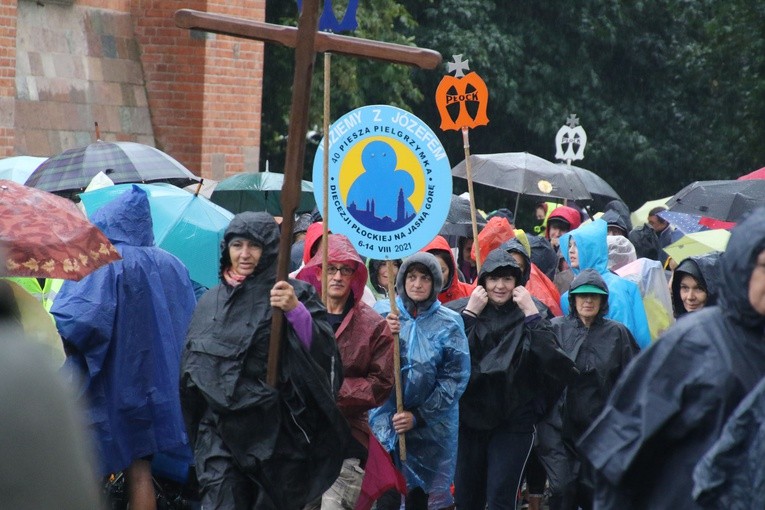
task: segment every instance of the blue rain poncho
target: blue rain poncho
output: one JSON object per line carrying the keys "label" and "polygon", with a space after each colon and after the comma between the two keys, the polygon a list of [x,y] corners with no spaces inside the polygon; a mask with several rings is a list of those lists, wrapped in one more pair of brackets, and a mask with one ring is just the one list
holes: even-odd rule
{"label": "blue rain poncho", "polygon": [[[608,270],[607,224],[601,218],[582,226],[560,237],[561,252],[569,266],[571,265],[568,250],[570,237],[575,240],[578,251],[578,268],[572,268],[573,273],[577,275],[584,269],[591,268],[597,271],[606,283],[609,289],[608,304],[609,310],[605,317],[623,323],[633,335],[639,347],[643,349],[651,343],[651,337],[645,310],[638,285],[619,276]],[[561,295],[560,305],[564,315],[568,315],[570,309],[568,291]]]}
{"label": "blue rain poncho", "polygon": [[78,282],[68,281],[63,285],[51,309],[68,355],[66,366],[83,380],[83,392],[87,398],[88,424],[95,436],[100,462],[100,475],[122,471],[133,461],[153,454],[182,448],[187,442],[179,398],[180,362],[185,336],[196,302],[187,269],[176,257],[154,246],[149,203],[144,191],[135,187],[102,208],[93,216],[93,220],[120,252],[122,259],[100,268]]}
{"label": "blue rain poncho", "polygon": [[[470,375],[469,349],[462,319],[458,314],[441,306],[435,295],[442,284],[441,272],[435,257],[428,253],[417,253],[404,261],[397,275],[396,290],[398,295],[396,299],[401,327],[400,335],[401,377],[404,409],[413,413],[416,419],[415,428],[406,433],[407,457],[404,472],[409,489],[420,487],[433,498],[447,497],[455,472],[459,422],[458,405]],[[391,421],[396,411],[395,391],[383,406],[370,412],[369,420],[373,432],[387,450],[395,452],[394,457],[398,459],[398,440]],[[429,299],[415,306],[405,295],[404,283],[407,268],[414,262],[425,263],[433,277],[433,290]],[[390,311],[390,300],[380,300],[374,309],[386,316]],[[410,310],[416,310],[414,317]]]}

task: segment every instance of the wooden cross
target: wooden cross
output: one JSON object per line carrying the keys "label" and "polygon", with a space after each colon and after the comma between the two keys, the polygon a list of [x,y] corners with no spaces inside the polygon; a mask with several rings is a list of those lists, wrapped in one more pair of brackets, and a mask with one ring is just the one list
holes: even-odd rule
{"label": "wooden cross", "polygon": [[[307,128],[313,67],[316,52],[328,52],[416,66],[426,69],[435,69],[442,61],[441,55],[433,50],[318,32],[319,0],[304,0],[297,28],[271,24],[222,15],[184,9],[176,12],[175,19],[177,27],[206,31],[230,36],[276,43],[295,48],[295,63],[283,185],[281,199],[283,220],[281,226],[282,232],[288,234],[292,231],[295,212],[298,206],[305,148],[305,133]],[[278,367],[282,336],[283,314],[280,309],[274,308],[268,358],[267,383],[275,387],[278,380]],[[281,235],[280,240],[277,273],[277,281],[287,280],[290,255],[291,235]]]}

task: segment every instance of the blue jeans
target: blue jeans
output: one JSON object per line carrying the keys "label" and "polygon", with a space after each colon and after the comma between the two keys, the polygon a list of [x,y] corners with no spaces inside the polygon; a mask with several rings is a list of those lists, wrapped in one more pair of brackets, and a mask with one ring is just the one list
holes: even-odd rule
{"label": "blue jeans", "polygon": [[459,432],[458,452],[455,479],[455,499],[457,508],[461,510],[484,510],[488,506],[488,510],[513,510],[521,482],[521,477],[533,443],[534,433],[512,432],[502,428],[484,431],[476,430],[461,426]]}

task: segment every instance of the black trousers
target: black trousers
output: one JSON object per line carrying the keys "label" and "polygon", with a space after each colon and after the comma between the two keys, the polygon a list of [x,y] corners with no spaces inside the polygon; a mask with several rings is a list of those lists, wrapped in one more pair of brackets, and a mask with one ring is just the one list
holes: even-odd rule
{"label": "black trousers", "polygon": [[[428,495],[419,487],[409,491],[406,497],[406,510],[428,510]],[[401,494],[394,490],[392,490],[383,494],[377,501],[377,510],[399,510],[401,498]]]}
{"label": "black trousers", "polygon": [[455,483],[455,497],[456,505],[459,510],[485,510],[488,504],[488,510],[514,510],[524,468],[535,437],[533,432],[512,432],[503,427],[487,431],[480,431],[461,426],[459,432],[459,437]]}

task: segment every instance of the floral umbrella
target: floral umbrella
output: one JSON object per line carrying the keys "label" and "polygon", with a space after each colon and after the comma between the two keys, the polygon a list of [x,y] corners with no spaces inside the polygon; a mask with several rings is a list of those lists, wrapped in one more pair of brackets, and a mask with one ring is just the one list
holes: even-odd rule
{"label": "floral umbrella", "polygon": [[74,203],[50,193],[32,188],[7,180],[0,180],[0,247],[6,259],[4,276],[17,276],[79,280],[99,267],[121,258],[116,249],[99,229],[88,221]]}

